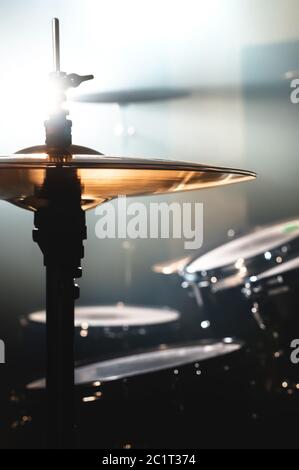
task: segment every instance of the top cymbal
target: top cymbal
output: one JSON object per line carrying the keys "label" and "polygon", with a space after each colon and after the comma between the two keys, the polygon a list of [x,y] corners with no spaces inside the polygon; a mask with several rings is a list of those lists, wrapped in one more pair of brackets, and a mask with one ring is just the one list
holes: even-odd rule
{"label": "top cymbal", "polygon": [[[128,196],[159,194],[214,187],[253,179],[256,175],[252,172],[229,168],[224,168],[200,164],[162,160],[104,156],[84,147],[70,146],[70,153],[58,156],[47,152],[47,147],[41,146],[25,150],[18,154],[0,157],[0,199],[5,200],[29,210],[36,210],[47,205],[47,197],[43,188],[46,176],[51,172],[51,181],[55,175],[59,175],[59,180],[69,172],[77,178],[81,186],[81,205],[84,210],[94,207],[119,195]],[[31,151],[40,153],[27,153]]]}
{"label": "top cymbal", "polygon": [[72,98],[72,100],[77,102],[101,104],[102,103],[107,103],[125,105],[149,102],[164,101],[186,97],[190,95],[190,91],[184,89],[170,88],[154,88],[152,89],[146,89],[126,90],[118,91],[96,92],[85,94],[81,94]]}

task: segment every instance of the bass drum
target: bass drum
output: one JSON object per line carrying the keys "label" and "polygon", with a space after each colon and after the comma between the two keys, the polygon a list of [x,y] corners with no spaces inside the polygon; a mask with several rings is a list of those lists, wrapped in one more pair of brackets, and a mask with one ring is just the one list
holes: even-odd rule
{"label": "bass drum", "polygon": [[[163,448],[169,449],[206,448],[240,448],[263,445],[267,437],[263,415],[267,401],[263,386],[263,374],[260,362],[239,342],[213,341],[154,350],[149,352],[117,358],[81,367],[76,370],[77,438],[77,449],[110,448],[142,448],[146,449]],[[31,383],[16,408],[24,407],[13,422],[14,430],[11,434],[13,447],[44,447],[44,442],[41,438],[44,431],[44,380]]]}
{"label": "bass drum", "polygon": [[242,339],[248,344],[257,342],[261,336],[262,326],[256,313],[251,307],[244,295],[244,285],[247,279],[255,278],[260,273],[278,265],[299,254],[299,221],[298,219],[259,229],[252,233],[234,240],[188,263],[181,272],[185,282],[185,286],[191,287],[195,292],[198,302],[205,312],[206,316],[206,323],[210,328],[212,336],[217,337],[229,336]]}

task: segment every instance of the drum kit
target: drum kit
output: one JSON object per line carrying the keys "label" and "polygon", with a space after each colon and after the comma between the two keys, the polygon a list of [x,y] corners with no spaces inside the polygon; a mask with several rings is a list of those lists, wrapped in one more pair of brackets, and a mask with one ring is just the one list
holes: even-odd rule
{"label": "drum kit", "polygon": [[[46,310],[32,314],[22,320],[24,335],[24,349],[43,338],[46,360],[46,378],[31,381],[25,389],[11,394],[12,410],[9,417],[11,446],[48,448],[195,447],[260,445],[269,429],[269,395],[275,400],[285,391],[289,398],[294,396],[299,387],[288,358],[289,341],[296,334],[297,320],[295,299],[299,276],[299,219],[260,229],[201,256],[187,257],[154,267],[154,272],[180,277],[183,287],[191,289],[199,310],[203,308],[206,318],[203,327],[210,331],[210,339],[186,344],[179,344],[180,313],[175,310],[124,305],[82,307],[75,310],[75,301],[79,296],[79,289],[73,281],[81,276],[81,261],[84,255],[83,242],[86,238],[85,211],[121,195],[134,196],[161,194],[215,187],[255,179],[255,174],[249,171],[176,161],[114,157],[107,156],[88,148],[72,144],[71,131],[72,124],[65,109],[66,91],[94,77],[63,73],[60,68],[59,21],[53,19],[54,72],[50,75],[56,89],[55,108],[46,122],[46,144],[24,149],[11,156],[0,157],[0,199],[34,212],[34,239],[43,253],[46,270]],[[83,95],[77,101],[129,103],[185,96],[183,91],[152,92],[141,90],[132,98],[132,93]],[[76,365],[74,361],[74,342],[76,346]]]}

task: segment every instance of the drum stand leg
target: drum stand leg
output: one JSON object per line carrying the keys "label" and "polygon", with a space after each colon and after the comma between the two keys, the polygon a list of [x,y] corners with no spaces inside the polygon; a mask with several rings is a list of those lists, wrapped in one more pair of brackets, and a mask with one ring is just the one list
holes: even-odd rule
{"label": "drum stand leg", "polygon": [[[74,405],[74,315],[75,301],[79,296],[79,289],[74,283],[74,279],[81,276],[80,264],[84,254],[83,241],[86,237],[85,215],[80,205],[80,197],[76,192],[68,196],[68,202],[62,206],[60,197],[58,205],[54,202],[47,207],[38,210],[35,214],[35,222],[34,241],[38,243],[44,255],[44,263],[46,267],[46,301],[47,355],[46,378],[47,412],[47,447],[53,449],[69,449],[75,446],[74,424],[75,420]],[[78,198],[71,198],[77,194]]]}

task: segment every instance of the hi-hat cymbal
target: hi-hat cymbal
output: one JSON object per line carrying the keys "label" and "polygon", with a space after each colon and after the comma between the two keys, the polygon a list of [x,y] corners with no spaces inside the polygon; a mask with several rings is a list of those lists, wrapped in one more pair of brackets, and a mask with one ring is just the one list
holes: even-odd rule
{"label": "hi-hat cymbal", "polygon": [[[41,146],[25,150],[12,156],[0,156],[0,199],[5,200],[28,210],[35,210],[48,205],[47,196],[43,188],[46,177],[51,171],[51,178],[55,180],[55,173],[60,178],[68,172],[76,176],[81,186],[81,205],[84,210],[113,199],[119,195],[134,196],[160,194],[214,187],[254,179],[256,175],[252,172],[242,170],[191,163],[152,159],[138,159],[134,158],[105,156],[89,149],[74,146],[70,147],[71,153],[58,156],[47,152],[47,147]],[[41,153],[27,153],[32,151]]]}
{"label": "hi-hat cymbal", "polygon": [[176,88],[158,88],[148,89],[143,89],[114,91],[102,92],[96,92],[85,94],[81,94],[72,98],[72,100],[77,102],[101,104],[108,103],[124,105],[149,102],[164,101],[187,97],[191,94],[188,90]]}

